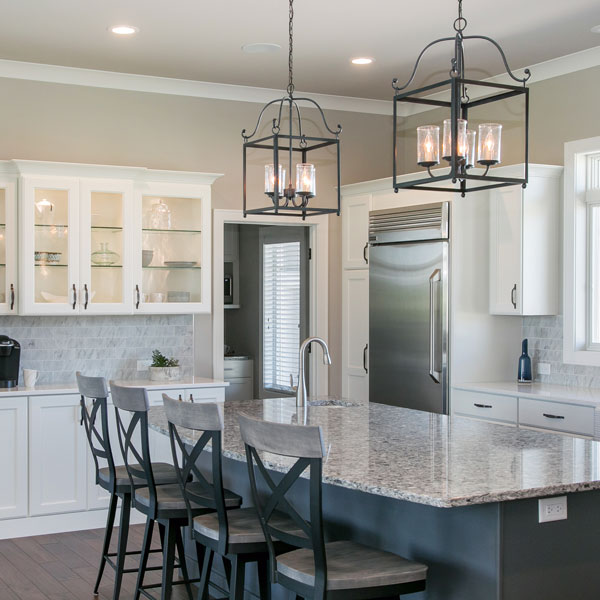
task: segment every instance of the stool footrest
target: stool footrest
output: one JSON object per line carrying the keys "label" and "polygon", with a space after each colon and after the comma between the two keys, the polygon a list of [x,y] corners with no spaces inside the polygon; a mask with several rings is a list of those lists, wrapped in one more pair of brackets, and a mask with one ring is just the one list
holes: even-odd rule
{"label": "stool footrest", "polygon": [[[161,588],[163,583],[158,583],[156,584],[151,584],[142,586],[138,590],[140,594],[144,596],[150,600],[157,600],[146,590]],[[172,584],[173,586],[178,585],[183,585],[197,583],[201,582],[200,578],[194,579],[173,581]]]}

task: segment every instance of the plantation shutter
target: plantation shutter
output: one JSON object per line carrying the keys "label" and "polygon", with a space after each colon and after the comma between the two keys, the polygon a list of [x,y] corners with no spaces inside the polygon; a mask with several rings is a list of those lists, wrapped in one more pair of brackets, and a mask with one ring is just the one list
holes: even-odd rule
{"label": "plantation shutter", "polygon": [[300,279],[300,242],[287,242],[285,243],[271,243],[263,245],[263,376],[265,389],[291,391],[290,374],[297,383],[300,339],[300,320],[301,316],[300,295],[301,290]]}

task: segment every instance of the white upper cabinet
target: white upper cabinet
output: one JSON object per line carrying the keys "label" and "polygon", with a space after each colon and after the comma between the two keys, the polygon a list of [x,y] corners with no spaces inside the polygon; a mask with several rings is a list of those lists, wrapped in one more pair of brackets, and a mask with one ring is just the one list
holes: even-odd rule
{"label": "white upper cabinet", "polygon": [[368,262],[368,240],[369,212],[371,208],[371,194],[364,194],[362,195],[356,195],[344,196],[343,200],[342,213],[343,217],[342,222],[342,265],[344,269],[363,269],[367,268]]}
{"label": "white upper cabinet", "polygon": [[17,301],[18,288],[17,283],[17,226],[16,177],[0,175],[0,314],[15,314],[18,308]]}
{"label": "white upper cabinet", "polygon": [[[20,176],[19,213],[19,289],[17,294],[20,314],[39,315],[66,314],[209,313],[211,309],[211,185],[218,176],[210,174],[157,171],[143,169],[13,161]],[[0,281],[0,312],[10,312],[17,253],[8,251],[16,236],[11,228],[11,237],[5,237],[7,259],[0,269],[5,268],[5,281]],[[7,233],[10,220],[14,223],[14,185],[0,180],[0,208],[5,214]],[[6,287],[3,299],[1,285]]]}
{"label": "white upper cabinet", "polygon": [[501,315],[550,315],[558,313],[558,280],[560,239],[559,232],[560,180],[563,168],[533,165],[530,169],[529,183],[526,189],[515,186],[490,191],[490,313]]}

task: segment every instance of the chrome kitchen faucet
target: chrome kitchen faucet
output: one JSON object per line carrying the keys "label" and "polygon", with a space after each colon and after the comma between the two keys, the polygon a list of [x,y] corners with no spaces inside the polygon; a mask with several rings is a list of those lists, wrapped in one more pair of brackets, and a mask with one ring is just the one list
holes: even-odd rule
{"label": "chrome kitchen faucet", "polygon": [[331,365],[331,359],[327,343],[322,338],[316,337],[310,337],[303,341],[300,347],[299,358],[299,380],[296,392],[296,406],[301,407],[305,406],[307,397],[305,370],[305,359],[306,351],[312,342],[316,342],[323,348],[324,356],[323,360],[325,365]]}

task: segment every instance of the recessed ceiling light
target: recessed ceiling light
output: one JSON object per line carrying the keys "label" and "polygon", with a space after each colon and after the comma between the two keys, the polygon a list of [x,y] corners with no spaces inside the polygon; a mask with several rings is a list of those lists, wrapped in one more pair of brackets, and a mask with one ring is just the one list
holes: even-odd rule
{"label": "recessed ceiling light", "polygon": [[591,32],[596,33],[600,33],[600,25],[598,25],[591,28]]}
{"label": "recessed ceiling light", "polygon": [[132,35],[139,32],[139,28],[134,26],[124,25],[120,25],[118,26],[110,27],[110,31],[115,34],[125,36]]}
{"label": "recessed ceiling light", "polygon": [[277,52],[281,50],[281,46],[277,44],[273,43],[249,43],[245,44],[241,47],[243,52],[250,54],[264,54],[273,53]]}
{"label": "recessed ceiling light", "polygon": [[370,64],[374,62],[374,59],[369,57],[359,57],[351,59],[352,64],[359,65],[366,65]]}

